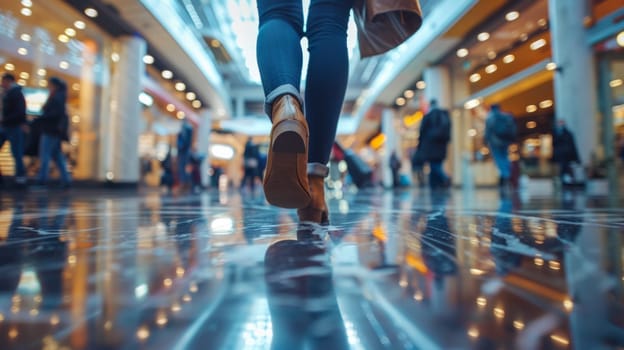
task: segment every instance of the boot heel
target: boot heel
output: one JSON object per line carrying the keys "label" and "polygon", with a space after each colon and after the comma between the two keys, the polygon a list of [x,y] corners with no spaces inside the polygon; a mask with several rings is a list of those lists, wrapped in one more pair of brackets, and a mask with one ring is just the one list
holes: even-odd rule
{"label": "boot heel", "polygon": [[302,135],[306,135],[306,130],[304,126],[301,122],[294,120],[285,120],[276,125],[274,131],[275,136],[273,141],[272,148],[274,152],[293,153],[306,153],[306,145]]}

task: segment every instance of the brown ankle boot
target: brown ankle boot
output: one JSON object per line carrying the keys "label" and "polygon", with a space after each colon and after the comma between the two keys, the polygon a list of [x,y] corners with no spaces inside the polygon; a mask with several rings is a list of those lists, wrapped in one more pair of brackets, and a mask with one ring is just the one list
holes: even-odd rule
{"label": "brown ankle boot", "polygon": [[300,222],[311,222],[323,225],[329,225],[328,208],[325,199],[325,190],[324,179],[326,175],[319,176],[318,174],[310,173],[310,166],[308,166],[309,173],[308,178],[311,195],[312,198],[308,206],[297,211],[298,217]]}
{"label": "brown ankle boot", "polygon": [[301,106],[295,97],[288,95],[284,95],[275,100],[272,106],[272,127],[265,175],[263,183],[266,198],[269,203],[276,206],[286,208],[305,208],[310,202],[311,198],[308,181],[307,172],[308,140],[308,126],[301,110]]}

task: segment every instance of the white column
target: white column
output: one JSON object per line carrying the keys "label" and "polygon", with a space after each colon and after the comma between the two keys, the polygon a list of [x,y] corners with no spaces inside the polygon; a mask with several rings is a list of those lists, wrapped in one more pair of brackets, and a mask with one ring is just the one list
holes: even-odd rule
{"label": "white column", "polygon": [[208,171],[210,167],[210,153],[209,149],[210,145],[210,134],[212,125],[211,112],[207,109],[203,109],[199,114],[200,120],[196,135],[195,142],[195,147],[198,152],[207,155],[201,165],[201,181],[202,185],[207,186],[209,185]]}
{"label": "white column", "polygon": [[566,120],[568,127],[575,136],[579,153],[583,164],[588,164],[592,153],[596,151],[598,122],[596,116],[597,112],[596,93],[596,73],[591,46],[586,41],[587,34],[583,23],[587,14],[587,4],[583,1],[557,0],[549,0],[549,10],[551,27],[553,59],[560,69],[555,76],[555,105],[557,118]]}
{"label": "white column", "polygon": [[427,102],[431,102],[431,99],[437,99],[439,106],[443,109],[449,109],[452,107],[451,92],[451,82],[449,68],[442,66],[437,66],[433,67],[429,67],[424,70],[423,75],[426,86],[424,93]]}
{"label": "white column", "polygon": [[101,156],[101,165],[97,179],[106,180],[118,183],[138,183],[140,174],[138,148],[138,142],[140,131],[141,108],[138,97],[142,89],[141,83],[145,69],[142,58],[146,52],[146,44],[143,39],[136,37],[124,37],[119,40],[112,54],[117,54],[119,58],[118,62],[112,61],[111,66],[111,74],[110,97],[108,101],[110,111],[107,120],[102,120],[102,139],[100,152]]}
{"label": "white column", "polygon": [[[397,152],[399,139],[395,126],[394,117],[395,119],[395,113],[392,109],[386,108],[382,113],[382,133],[385,135],[386,139],[383,152],[381,152],[381,170],[380,172],[382,185],[386,188],[393,188],[393,181],[392,172],[390,168],[390,156],[393,151]],[[399,157],[400,154],[396,153]]]}
{"label": "white column", "polygon": [[235,116],[238,117],[244,117],[245,115],[245,99],[242,97],[237,97],[235,101],[236,105],[235,106]]}

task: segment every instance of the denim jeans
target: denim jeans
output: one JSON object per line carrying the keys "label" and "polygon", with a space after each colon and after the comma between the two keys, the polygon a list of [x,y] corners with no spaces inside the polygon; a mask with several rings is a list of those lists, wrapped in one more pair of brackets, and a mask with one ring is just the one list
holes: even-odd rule
{"label": "denim jeans", "polygon": [[305,100],[304,108],[309,127],[309,163],[327,164],[335,137],[338,119],[341,112],[348,79],[348,57],[346,35],[349,16],[353,0],[311,0],[308,15],[305,34],[302,5],[301,0],[258,0],[258,7],[260,26],[257,41],[257,58],[269,114],[271,103],[278,97],[286,93],[293,95],[303,102],[299,91],[301,81],[302,59],[302,51],[300,41],[304,35],[308,38],[309,63],[306,75]]}
{"label": "denim jeans", "polygon": [[505,179],[506,180],[510,179],[511,175],[511,163],[508,157],[508,146],[496,146],[498,147],[491,146],[490,148],[494,162],[499,170],[501,179]]}
{"label": "denim jeans", "polygon": [[190,184],[190,175],[187,171],[187,166],[189,162],[191,154],[187,151],[183,151],[178,153],[177,166],[178,164],[178,176],[180,185],[185,185]]}
{"label": "denim jeans", "polygon": [[11,153],[14,159],[15,165],[15,177],[21,180],[26,176],[26,172],[25,167],[23,162],[24,142],[24,135],[23,130],[19,127],[4,127],[0,129],[0,149],[8,139],[10,144]]}
{"label": "denim jeans", "polygon": [[61,180],[64,184],[68,184],[71,182],[71,178],[68,172],[65,159],[61,149],[61,140],[59,137],[43,133],[42,132],[40,141],[39,150],[40,167],[38,179],[40,183],[45,183],[47,180],[49,169],[49,163],[51,159],[54,160],[61,175]]}
{"label": "denim jeans", "polygon": [[442,161],[430,161],[429,164],[430,169],[429,178],[429,186],[432,188],[442,187],[446,186],[449,179],[448,178],[443,169]]}

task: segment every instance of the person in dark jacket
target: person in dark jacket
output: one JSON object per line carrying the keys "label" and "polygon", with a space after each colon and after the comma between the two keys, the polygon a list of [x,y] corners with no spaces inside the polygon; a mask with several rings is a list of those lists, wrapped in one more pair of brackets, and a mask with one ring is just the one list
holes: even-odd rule
{"label": "person in dark jacket", "polygon": [[552,138],[553,146],[553,161],[559,165],[559,175],[563,185],[571,181],[565,181],[566,177],[574,178],[571,166],[571,163],[575,162],[579,162],[579,157],[574,137],[567,127],[564,120],[558,120],[553,132]]}
{"label": "person in dark jacket", "polygon": [[419,143],[417,152],[422,156],[422,160],[429,163],[430,170],[429,179],[429,186],[434,189],[444,187],[448,187],[450,182],[449,178],[444,171],[442,165],[447,155],[447,146],[450,140],[450,135],[451,125],[448,111],[440,109],[436,100],[432,100],[430,104],[430,111],[424,116],[420,126],[420,132]]}
{"label": "person in dark jacket", "polygon": [[254,144],[250,136],[246,142],[243,156],[244,160],[244,175],[243,179],[241,183],[241,189],[245,188],[245,187],[249,181],[251,191],[253,192],[255,189],[255,181],[256,177],[259,177],[259,170],[260,156],[258,146]]}
{"label": "person in dark jacket", "polygon": [[26,182],[26,170],[23,162],[24,142],[24,133],[22,128],[26,122],[26,104],[22,89],[15,81],[15,77],[11,73],[6,73],[2,76],[1,85],[4,91],[2,98],[2,115],[0,131],[0,149],[7,140],[10,142],[11,150],[15,165],[15,181],[18,186],[23,186]]}
{"label": "person in dark jacket", "polygon": [[41,132],[41,138],[39,148],[40,169],[38,177],[39,184],[45,184],[48,176],[50,159],[54,160],[60,172],[61,176],[62,187],[67,188],[71,183],[71,179],[61,147],[61,142],[67,138],[68,117],[66,111],[67,90],[66,83],[59,78],[53,77],[49,79],[50,94],[42,109],[42,115],[40,120]]}
{"label": "person in dark jacket", "polygon": [[190,189],[191,183],[191,177],[187,169],[188,164],[190,163],[193,143],[193,127],[189,121],[185,119],[182,123],[180,131],[177,136],[177,154],[178,176],[180,186],[184,189]]}
{"label": "person in dark jacket", "polygon": [[486,120],[485,140],[491,152],[494,161],[500,173],[499,186],[501,190],[508,190],[511,185],[511,171],[512,166],[509,158],[508,151],[510,145],[515,142],[517,135],[517,128],[512,115],[502,112],[499,104],[492,105],[488,116]]}

